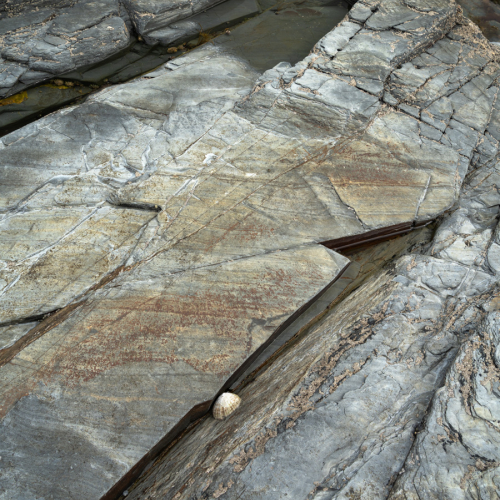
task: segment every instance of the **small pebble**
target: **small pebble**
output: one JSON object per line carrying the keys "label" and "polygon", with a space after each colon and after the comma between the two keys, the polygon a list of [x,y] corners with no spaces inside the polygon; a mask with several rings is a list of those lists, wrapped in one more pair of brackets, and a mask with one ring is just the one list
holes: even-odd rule
{"label": "small pebble", "polygon": [[177,52],[178,49],[175,47],[171,47],[167,49],[167,53],[173,53]]}
{"label": "small pebble", "polygon": [[66,81],[65,84],[65,85],[69,87],[73,87],[75,85],[74,83],[70,81]]}
{"label": "small pebble", "polygon": [[59,79],[55,79],[54,81],[53,79],[53,83],[58,86],[60,86],[64,85],[64,84],[63,80]]}

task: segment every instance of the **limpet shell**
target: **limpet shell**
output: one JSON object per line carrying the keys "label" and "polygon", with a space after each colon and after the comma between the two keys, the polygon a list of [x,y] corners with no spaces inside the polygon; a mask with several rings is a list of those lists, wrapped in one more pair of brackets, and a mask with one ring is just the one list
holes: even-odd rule
{"label": "limpet shell", "polygon": [[236,410],[241,402],[241,398],[235,394],[231,393],[224,393],[219,396],[214,405],[213,410],[213,415],[215,419],[220,420],[224,419]]}

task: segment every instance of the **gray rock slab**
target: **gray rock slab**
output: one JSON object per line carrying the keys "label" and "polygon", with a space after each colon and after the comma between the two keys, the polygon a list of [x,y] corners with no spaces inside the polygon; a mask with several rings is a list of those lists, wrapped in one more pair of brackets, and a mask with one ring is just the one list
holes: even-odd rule
{"label": "gray rock slab", "polygon": [[[432,4],[436,10],[429,11],[425,2],[415,2],[410,6],[400,0],[390,0],[382,3],[380,7],[374,3],[372,10],[377,11],[368,18],[362,15],[359,20],[365,23],[365,27],[355,35],[346,47],[329,62],[323,64],[331,70],[347,76],[367,78],[384,81],[398,65],[405,62],[420,51],[423,46],[428,45],[440,38],[442,32],[452,26],[455,9],[446,2]],[[367,16],[371,8],[359,4]],[[351,19],[356,20],[353,16],[353,11],[357,12],[356,6],[350,12]],[[388,29],[397,26],[397,31]],[[387,51],[387,45],[392,48]]]}
{"label": "gray rock slab", "polygon": [[[340,28],[330,32],[317,43],[316,47],[330,57],[334,57],[338,51],[345,47],[349,41],[356,33],[360,31],[361,27],[358,23],[343,22]],[[352,8],[350,12],[352,13]]]}
{"label": "gray rock slab", "polygon": [[[495,240],[491,230],[497,224],[498,206],[480,210],[461,209],[449,215],[438,228],[431,246],[399,259],[388,270],[375,276],[332,309],[321,321],[283,349],[281,354],[242,384],[238,391],[244,402],[225,423],[207,417],[156,463],[128,492],[128,498],[189,498],[206,496],[220,498],[364,498],[494,498],[497,494],[498,442],[498,313],[499,303],[497,278],[484,262],[484,249]],[[462,205],[469,207],[483,195],[476,180],[466,181]],[[463,237],[475,242],[453,252],[445,251]],[[486,163],[477,170],[492,178],[492,167]],[[485,234],[484,244],[476,245]]]}
{"label": "gray rock slab", "polygon": [[216,30],[228,25],[253,16],[260,13],[261,9],[257,0],[230,0],[215,6],[211,9],[152,31],[146,31],[145,40],[149,43],[159,43],[167,45],[178,40],[181,41],[191,38],[196,38],[200,32],[208,32],[211,30]]}
{"label": "gray rock slab", "polygon": [[373,10],[376,10],[374,5],[372,11],[372,6],[364,2],[358,1],[352,7],[349,12],[349,18],[360,23],[364,23],[373,13]]}
{"label": "gray rock slab", "polygon": [[462,345],[443,386],[435,395],[424,429],[418,434],[404,471],[398,479],[389,498],[394,499],[407,498],[434,498],[438,497],[463,499],[472,498],[493,498],[499,494],[499,442],[498,421],[500,417],[500,405],[498,389],[498,363],[499,329],[498,294],[496,293],[485,301],[480,326]]}
{"label": "gray rock slab", "polygon": [[11,18],[3,20],[4,25],[0,32],[0,54],[3,59],[0,65],[0,85],[2,95],[10,95],[38,82],[65,73],[83,65],[103,60],[125,48],[130,42],[130,33],[127,24],[128,16],[121,11],[119,4],[116,0],[82,0],[61,8],[54,7],[50,10],[39,10],[34,7]]}
{"label": "gray rock slab", "polygon": [[[286,320],[328,286],[344,268],[348,260],[323,247],[314,245],[244,259],[182,273],[171,273],[168,253],[152,261],[100,293],[79,309],[76,315],[26,347],[8,364],[2,366],[2,403],[1,446],[2,490],[13,499],[28,494],[61,497],[68,494],[75,498],[99,498],[170,431],[180,426],[183,419],[195,407],[194,416],[208,409],[213,398],[237,368],[266,342]],[[32,379],[33,370],[27,366],[45,366],[46,377]],[[60,357],[61,341],[74,358]],[[27,391],[30,395],[15,404],[20,395]],[[59,476],[57,487],[47,478]],[[27,447],[20,446],[20,430]],[[31,419],[29,430],[22,424]]]}
{"label": "gray rock slab", "polygon": [[[491,100],[491,96],[486,98],[487,90],[491,82],[487,83],[489,78],[496,78],[495,73],[498,69],[495,65],[485,70],[477,80],[478,87],[472,82],[495,56],[493,48],[481,35],[477,27],[471,22],[465,19],[461,23],[453,28],[448,36],[438,41],[411,61],[407,62],[393,72],[390,78],[390,85],[391,93],[399,100],[404,100],[409,103],[425,107],[436,106],[437,97],[447,98],[456,91],[459,96],[461,88],[465,87],[470,92],[475,92],[475,98],[479,99],[478,105],[480,108],[482,99]],[[481,127],[482,117],[478,114],[478,123],[473,125]],[[464,106],[468,99],[462,95]],[[438,111],[437,121],[442,119]],[[478,92],[484,94],[480,99]]]}
{"label": "gray rock slab", "polygon": [[[74,2],[27,4],[24,9],[9,8],[8,16],[0,21],[0,97],[17,93],[34,84],[102,62],[120,54],[123,50],[132,46],[134,31],[145,37],[146,42],[153,44],[161,40],[165,44],[184,41],[197,36],[200,31],[208,30],[252,16],[261,10],[256,0],[241,2],[231,1],[219,6],[222,0],[199,0],[188,3],[183,1],[167,2],[158,2],[154,0],[144,0],[140,2],[119,2],[115,0],[79,0]],[[204,12],[214,6],[215,11]]]}
{"label": "gray rock slab", "polygon": [[[423,287],[419,282],[421,276],[432,275],[438,270],[443,277],[448,275],[446,261],[410,254],[399,261],[392,272],[380,274],[368,282],[330,312],[326,317],[239,390],[243,403],[227,422],[220,423],[207,417],[138,481],[129,492],[130,498],[141,498],[147,493],[153,498],[189,498],[205,495],[226,498],[351,498],[387,498],[411,448],[415,430],[422,421],[435,390],[439,388],[456,355],[459,342],[453,331],[471,324],[471,319],[460,301],[451,307],[440,291]],[[471,298],[479,290],[463,287],[455,291]]]}
{"label": "gray rock slab", "polygon": [[[0,252],[2,256],[0,276],[5,283],[1,293],[2,311],[0,315],[0,323],[6,323],[18,319],[44,314],[61,308],[74,298],[79,296],[102,278],[125,263],[138,241],[144,228],[157,213],[128,209],[117,209],[107,206],[77,210],[36,210],[32,213],[5,218],[0,224],[3,237]],[[85,240],[85,260],[82,259],[82,245]]]}
{"label": "gray rock slab", "polygon": [[[51,111],[93,90],[78,82],[87,82],[93,85],[107,85],[127,81],[160,66],[183,52],[170,53],[167,47],[158,44],[159,37],[154,40],[149,36],[145,36],[144,40],[157,45],[149,45],[139,36],[140,41],[132,35],[127,46],[101,60],[97,50],[88,43],[83,45],[75,52],[73,46],[68,45],[68,40],[74,43],[79,32],[75,31],[76,36],[47,34],[39,25],[35,34],[33,26],[28,26],[27,32],[8,37],[8,46],[4,47],[4,56],[10,59],[0,63],[0,91],[10,94],[14,91],[8,86],[15,85],[18,91],[55,77],[73,82],[77,85],[64,90],[49,84],[27,89],[28,95],[19,94],[14,97],[15,103],[4,102],[0,109],[0,127],[2,135],[16,129],[37,114]],[[189,47],[208,42],[222,45],[226,51],[231,51],[246,60],[261,72],[284,60],[290,60],[293,64],[306,56],[318,37],[327,32],[343,18],[347,10],[340,0],[334,2],[315,0],[304,5],[279,10],[279,15],[275,14],[277,4],[270,5],[274,10],[258,18],[262,21],[247,28],[246,23],[231,28],[230,34],[211,39],[217,32],[259,12],[259,6],[255,0],[244,1],[230,0],[172,25],[155,31],[156,35],[163,31],[166,38],[176,45],[189,41]],[[100,12],[102,17],[116,10],[124,21],[130,32],[131,26],[128,16],[121,6],[117,11],[113,2],[103,3],[101,9],[78,4],[71,8],[61,9],[55,12],[68,21],[73,18],[83,26],[96,12]],[[30,51],[37,36],[41,37],[37,52],[41,58],[36,64],[40,70],[26,69],[30,61]],[[71,69],[67,71],[59,65],[62,57]],[[101,35],[94,33],[87,40],[96,40]],[[67,56],[67,49],[72,52],[71,61]],[[273,47],[272,51],[265,49],[270,43]],[[87,11],[80,16],[79,12],[85,7]],[[86,61],[90,50],[92,57]],[[30,18],[25,12],[22,17]],[[49,60],[43,59],[45,53]],[[56,15],[54,23],[58,23]]]}
{"label": "gray rock slab", "polygon": [[[452,119],[441,144],[423,134],[420,119],[382,104],[379,97],[359,88],[350,70],[341,75],[336,65],[347,53],[379,51],[387,77],[403,59],[412,63],[417,52],[453,30],[454,4],[411,2],[413,8],[432,17],[427,41],[418,33],[361,29],[332,58],[316,50],[297,64],[282,63],[261,75],[220,44],[203,47],[134,82],[102,90],[82,105],[58,112],[2,138],[0,156],[5,182],[2,194],[3,253],[1,302],[4,328],[62,307],[1,352],[3,461],[6,495],[21,499],[21,495],[88,498],[114,493],[192,420],[206,412],[217,393],[232,383],[266,344],[286,328],[344,272],[349,260],[317,243],[338,248],[406,231],[435,218],[463,202],[468,209],[494,199],[496,169],[479,158],[462,198],[458,198],[470,162],[462,148],[473,150],[490,123],[476,129]],[[439,322],[453,298],[452,310],[491,290],[496,278],[484,260],[472,258],[467,249],[442,247],[440,257],[418,256],[401,261],[395,273],[385,272],[369,283],[319,337],[308,360],[282,388],[282,413],[293,422],[280,435],[295,446],[308,440],[299,423],[318,431],[307,452],[329,462],[323,469],[311,466],[310,481],[289,482],[290,494],[319,480],[329,490],[355,491],[371,483],[370,494],[387,495],[390,478],[401,468],[416,429],[459,344]],[[324,408],[308,417],[308,398],[294,421],[290,391],[301,384],[322,391],[314,402]],[[474,256],[487,251],[493,222],[475,221]],[[332,425],[322,425],[330,411],[345,421],[345,431],[328,445]],[[326,342],[340,342],[346,349],[331,344],[333,365],[316,379],[317,360],[328,350]],[[253,444],[235,455],[260,460],[262,474],[270,471]],[[361,397],[365,383],[369,394],[384,386],[384,397],[366,406]],[[402,424],[394,427],[386,449],[381,434],[396,412]],[[346,18],[329,38],[340,39],[354,22]],[[255,411],[255,431],[273,410]],[[399,354],[401,331],[409,332],[404,353]],[[378,418],[381,424],[367,435],[367,421]],[[254,479],[249,467],[240,470],[249,486]],[[466,139],[451,138],[448,129],[458,130]],[[355,401],[367,418],[355,418]],[[57,491],[46,478],[60,477]],[[210,492],[218,495],[219,482],[214,478]],[[349,445],[363,452],[342,455]],[[365,82],[383,78],[368,71]],[[315,365],[306,383],[299,378]],[[443,98],[439,88],[428,99]],[[280,401],[272,390],[271,406]],[[329,300],[343,291],[339,286]]]}
{"label": "gray rock slab", "polygon": [[[474,164],[465,181],[457,204],[439,225],[431,245],[401,259],[341,302],[316,325],[281,349],[281,353],[237,389],[244,402],[225,423],[206,417],[166,454],[128,492],[128,498],[253,498],[373,499],[497,498],[498,494],[498,283],[497,279],[499,182],[496,143],[482,134],[483,125],[475,127],[451,118],[446,101],[432,109],[437,117],[462,136],[448,137],[446,144],[464,159],[459,170],[440,161],[443,176],[449,168],[464,179],[471,158],[478,153]],[[405,147],[391,149],[391,158],[409,167],[427,156],[419,153],[422,145],[431,149],[439,143],[424,136],[419,119],[387,109],[376,114],[357,141],[368,140],[371,148],[386,147],[405,137]],[[291,104],[297,95],[311,103],[321,98],[326,79],[307,71],[285,83]],[[258,101],[262,109],[243,115],[263,124],[274,111],[267,102],[279,102],[280,85],[267,84],[268,100],[263,94]],[[351,181],[358,183],[355,169],[344,158],[338,161],[349,169]],[[363,164],[353,153],[365,151],[357,143],[348,156],[357,165]],[[447,152],[439,147],[428,154],[429,162]],[[349,183],[336,181],[335,185],[341,199],[339,184],[348,191]],[[275,79],[292,70],[276,68]],[[443,97],[436,87],[431,103]],[[472,68],[467,79],[472,80],[478,75]],[[428,185],[438,187],[442,182],[431,181]],[[478,50],[474,57],[486,54]],[[332,105],[339,106],[341,96]]]}
{"label": "gray rock slab", "polygon": [[[244,92],[249,92],[255,73],[240,62],[226,57],[215,57],[210,64],[190,65],[154,80],[147,80],[136,86],[117,87],[105,93],[106,103],[99,101],[61,112],[57,117],[49,117],[4,139],[3,176],[3,206],[1,263],[3,305],[0,323],[7,323],[25,317],[47,313],[63,306],[98,282],[101,278],[126,262],[149,222],[156,218],[155,204],[140,204],[136,207],[115,207],[114,192],[129,180],[135,184],[143,174],[146,179],[157,167],[158,163],[170,159],[206,130]],[[155,118],[169,116],[175,131],[171,134],[142,123],[139,118],[142,113]],[[196,126],[190,136],[179,121],[190,114]],[[84,240],[89,244],[84,260],[77,258]],[[47,294],[39,294],[39,286],[53,289]],[[194,111],[201,109],[203,114],[195,118]],[[26,147],[30,147],[32,156],[29,160]],[[171,89],[167,95],[163,90],[165,85]],[[44,269],[41,275],[33,269]],[[26,293],[34,298],[26,301]]]}

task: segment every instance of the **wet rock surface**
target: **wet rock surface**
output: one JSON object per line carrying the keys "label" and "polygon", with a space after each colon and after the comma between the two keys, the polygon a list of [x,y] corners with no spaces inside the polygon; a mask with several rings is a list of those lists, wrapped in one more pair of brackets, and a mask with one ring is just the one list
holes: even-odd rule
{"label": "wet rock surface", "polygon": [[88,85],[72,84],[66,86],[64,81],[61,85],[56,85],[52,83],[45,84],[30,88],[15,95],[4,99],[0,103],[0,135],[5,135],[32,121],[60,108],[65,105],[70,104],[82,99],[85,95],[95,90]]}
{"label": "wet rock surface", "polygon": [[496,0],[460,0],[457,2],[462,8],[465,15],[478,25],[485,37],[491,41],[496,43],[500,42],[500,6]]}
{"label": "wet rock surface", "polygon": [[[1,138],[0,277],[0,468],[2,497],[113,498],[179,433],[208,410],[219,392],[231,388],[242,396],[242,404],[227,421],[201,420],[128,491],[131,498],[413,498],[438,498],[442,491],[494,491],[496,455],[480,443],[495,440],[496,386],[494,380],[497,270],[500,266],[498,215],[498,53],[451,0],[358,2],[340,25],[318,41],[310,55],[295,64],[283,62],[261,74],[227,41],[203,46],[130,83],[107,88],[89,97],[86,102],[50,115]],[[364,259],[336,252],[415,229],[440,217],[432,242],[429,230],[409,234],[403,246],[390,242]],[[164,3],[140,3],[142,31],[158,30],[155,19],[175,24]],[[434,422],[477,444],[448,447],[427,451],[439,439]],[[449,460],[456,469],[446,485],[436,487],[445,473],[435,473],[436,481],[412,491],[436,464],[445,469]],[[463,405],[461,421],[453,424],[443,408]],[[474,418],[487,420],[488,436],[474,434]],[[240,380],[279,348],[270,362],[248,379]]]}
{"label": "wet rock surface", "polygon": [[196,37],[199,33],[237,22],[260,12],[260,5],[257,0],[234,1],[210,0],[157,2],[153,0],[138,1],[98,0],[73,0],[54,2],[45,0],[38,2],[24,2],[14,5],[7,3],[0,17],[0,97],[11,95],[43,81],[107,60],[133,45],[137,36],[150,45],[161,43],[165,45],[183,42]]}

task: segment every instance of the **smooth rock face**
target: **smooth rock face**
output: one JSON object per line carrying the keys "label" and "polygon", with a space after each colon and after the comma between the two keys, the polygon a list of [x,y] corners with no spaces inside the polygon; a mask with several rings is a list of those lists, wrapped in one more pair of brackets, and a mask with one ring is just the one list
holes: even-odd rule
{"label": "smooth rock face", "polygon": [[[349,260],[317,243],[335,248],[409,230],[455,207],[469,164],[475,165],[478,180],[466,180],[473,192],[462,193],[463,217],[473,218],[473,250],[461,254],[459,241],[452,249],[444,232],[436,240],[435,254],[406,258],[395,267],[400,279],[387,272],[358,292],[344,313],[318,326],[313,352],[306,345],[304,366],[296,355],[293,375],[268,402],[240,430],[213,472],[229,484],[236,455],[244,490],[229,490],[255,499],[255,482],[245,457],[257,458],[268,439],[255,435],[275,407],[283,416],[285,430],[309,415],[310,401],[289,392],[295,387],[322,389],[326,414],[342,402],[335,425],[345,426],[337,441],[327,439],[328,425],[316,433],[318,418],[310,414],[316,438],[311,448],[311,481],[289,482],[289,495],[302,495],[319,477],[332,492],[347,484],[354,491],[373,481],[372,494],[387,495],[391,476],[401,469],[414,430],[452,360],[458,341],[448,336],[441,347],[441,326],[429,334],[449,308],[448,296],[456,297],[456,308],[491,289],[496,279],[483,254],[493,233],[497,192],[495,183],[497,71],[494,52],[467,21],[458,15],[453,1],[397,2],[356,4],[343,24],[317,43],[312,54],[294,66],[283,62],[259,77],[246,63],[215,45],[196,50],[140,80],[100,92],[80,106],[60,111],[1,139],[3,244],[0,290],[1,328],[40,320],[41,323],[1,349],[0,464],[4,497],[100,498],[143,457],[209,409],[211,403],[268,344],[343,274]],[[401,96],[422,85],[409,75],[401,87],[391,83],[393,75],[420,57],[417,71],[431,71],[437,58],[432,53],[436,41],[460,45],[469,62],[442,63],[461,74],[458,87],[430,86],[419,101]],[[396,429],[387,461],[380,454],[384,426],[392,425],[395,410],[405,430]],[[223,495],[214,476],[195,479],[181,495],[198,495],[209,479],[213,495]],[[423,108],[433,103],[442,118],[452,106],[443,130],[421,119]],[[385,393],[372,408],[356,395],[340,396],[365,385],[372,396],[382,386]],[[364,457],[333,457],[334,449],[362,448],[360,433],[370,442]],[[349,473],[343,480],[335,475],[353,464],[367,464],[367,480]],[[401,332],[410,332],[405,356],[398,354]],[[478,123],[468,121],[475,105],[482,113]],[[358,400],[365,419],[357,422],[353,410]],[[158,15],[171,20],[163,2],[157,2]],[[264,456],[257,469],[266,474],[269,461]],[[241,451],[236,447],[255,439],[257,444]],[[177,476],[179,481],[191,474],[190,465]],[[378,428],[368,429],[367,422],[379,418]],[[301,458],[289,456],[290,471]],[[245,399],[230,421],[246,408]],[[309,440],[306,432],[293,446]],[[270,436],[279,432],[267,422]],[[332,455],[324,469],[317,466]],[[63,308],[46,319],[44,314]]]}
{"label": "smooth rock face", "polygon": [[485,300],[483,306],[473,311],[476,328],[462,345],[448,374],[444,386],[437,391],[423,431],[417,436],[403,473],[395,484],[391,499],[442,498],[466,499],[471,498],[496,498],[500,493],[500,436],[498,425],[500,418],[499,367],[500,317],[498,310],[499,297],[497,292],[493,297]]}
{"label": "smooth rock face", "polygon": [[[48,117],[3,139],[7,146],[1,151],[3,172],[1,194],[4,215],[0,223],[3,236],[0,246],[3,265],[0,273],[2,286],[0,324],[46,313],[63,306],[98,282],[102,277],[123,265],[135,250],[144,232],[155,230],[147,224],[156,220],[158,210],[153,203],[140,205],[136,208],[116,206],[115,192],[130,180],[135,185],[142,175],[147,179],[158,165],[172,158],[167,144],[169,139],[181,149],[193,139],[182,133],[182,125],[173,125],[175,132],[171,135],[156,124],[167,114],[173,123],[202,110],[191,135],[201,133],[243,94],[250,90],[255,73],[237,60],[214,56],[209,64],[187,65],[168,75],[133,85],[113,88],[105,102],[92,102],[84,106],[66,110],[55,116]],[[153,116],[153,127],[142,120],[142,112]],[[126,110],[137,109],[139,116]]]}
{"label": "smooth rock face", "polygon": [[[155,259],[129,276],[114,281],[111,288],[100,291],[68,320],[22,350],[11,363],[2,367],[2,422],[1,426],[2,484],[6,497],[19,498],[23,495],[83,498],[99,498],[194,407],[213,398],[231,375],[285,320],[326,287],[348,263],[347,259],[318,245],[238,260],[212,267],[172,274],[168,270],[168,257]],[[57,487],[49,478],[59,477]],[[43,370],[25,369],[39,365]]]}

